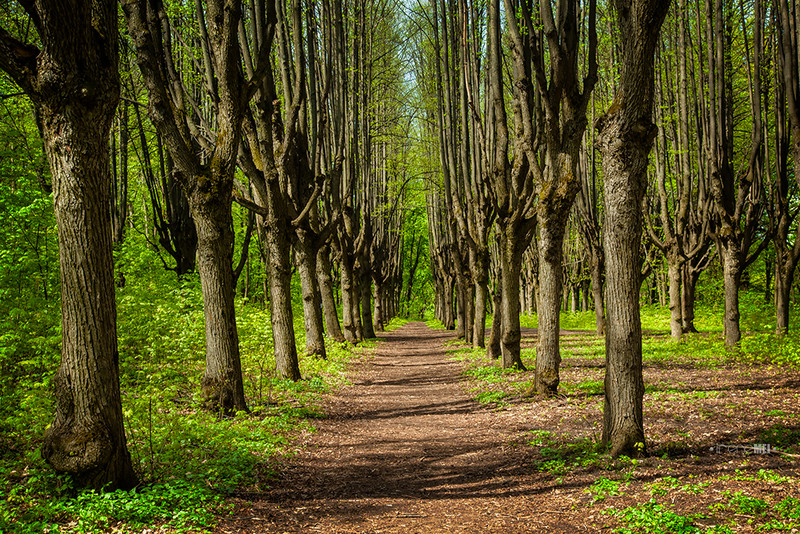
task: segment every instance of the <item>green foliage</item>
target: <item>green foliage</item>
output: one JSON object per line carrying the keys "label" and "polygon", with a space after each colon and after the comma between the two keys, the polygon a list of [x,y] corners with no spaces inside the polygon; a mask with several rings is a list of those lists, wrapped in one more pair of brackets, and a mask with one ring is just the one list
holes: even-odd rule
{"label": "green foliage", "polygon": [[692,522],[701,516],[696,515],[684,516],[678,514],[663,505],[651,500],[644,504],[625,508],[621,510],[607,510],[608,514],[615,516],[625,525],[613,531],[620,534],[688,534],[700,532],[699,528]]}
{"label": "green foliage", "polygon": [[[121,390],[128,443],[134,465],[145,485],[132,492],[99,493],[73,490],[67,478],[55,475],[44,463],[36,447],[54,412],[49,384],[58,359],[54,349],[48,346],[29,368],[30,375],[16,383],[17,404],[2,406],[0,464],[0,493],[10,497],[0,501],[0,531],[17,532],[104,532],[116,529],[126,532],[143,532],[158,525],[176,533],[212,529],[225,496],[238,488],[266,489],[270,483],[270,465],[278,454],[285,454],[292,434],[313,429],[309,418],[321,417],[320,395],[345,383],[344,370],[355,354],[345,346],[328,343],[328,360],[309,358],[301,359],[302,382],[282,380],[275,375],[269,315],[262,307],[238,300],[236,310],[246,394],[252,413],[226,417],[204,411],[198,392],[204,366],[205,339],[201,289],[195,274],[177,280],[173,273],[152,267],[158,262],[153,250],[131,239],[117,251],[117,263],[123,267],[127,283],[117,291]],[[296,329],[302,349],[302,314],[299,298],[296,304]],[[48,319],[57,323],[57,313]]]}
{"label": "green foliage", "polygon": [[592,484],[592,486],[585,491],[592,496],[592,503],[603,501],[609,497],[622,495],[623,493],[621,487],[625,484],[621,481],[617,480],[613,480],[602,477]]}
{"label": "green foliage", "polygon": [[623,478],[629,478],[631,471],[637,464],[637,460],[624,456],[614,459],[607,455],[602,445],[589,438],[575,440],[570,436],[557,436],[548,432],[534,431],[533,438],[528,444],[538,448],[543,460],[537,464],[539,470],[553,473],[558,476],[580,469],[594,470],[599,469],[610,471],[619,471],[623,473]]}

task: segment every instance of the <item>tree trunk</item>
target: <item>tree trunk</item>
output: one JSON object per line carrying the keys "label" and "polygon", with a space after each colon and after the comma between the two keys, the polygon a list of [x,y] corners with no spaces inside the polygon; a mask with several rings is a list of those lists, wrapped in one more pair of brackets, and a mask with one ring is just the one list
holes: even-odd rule
{"label": "tree trunk", "polygon": [[723,323],[725,346],[730,348],[736,346],[741,339],[740,324],[739,294],[742,272],[742,263],[737,244],[729,240],[720,250],[723,257],[723,282],[725,302],[725,310]]}
{"label": "tree trunk", "polygon": [[669,297],[670,319],[670,325],[671,337],[675,339],[680,339],[683,332],[681,294],[682,268],[682,264],[673,258],[668,260]]}
{"label": "tree trunk", "polygon": [[317,252],[317,277],[319,284],[321,294],[325,324],[328,335],[338,343],[346,342],[346,340],[340,325],[334,293],[333,282],[331,274],[330,249],[327,245]]}
{"label": "tree trunk", "polygon": [[385,320],[384,313],[388,308],[387,301],[385,297],[385,286],[378,281],[373,279],[374,294],[373,295],[373,326],[376,331],[384,332],[384,326]]}
{"label": "tree trunk", "polygon": [[501,345],[502,317],[502,301],[501,282],[499,279],[493,297],[493,313],[491,329],[489,341],[487,345],[487,356],[491,359],[498,359],[502,354]]}
{"label": "tree trunk", "polygon": [[268,254],[268,272],[270,291],[270,308],[276,370],[280,377],[295,381],[301,378],[294,331],[291,286],[291,277],[292,267],[290,259],[291,253],[288,228],[283,231],[275,231],[276,226],[283,218],[277,217],[266,225],[272,229],[264,233]]}
{"label": "tree trunk", "polygon": [[0,27],[0,68],[7,72],[33,101],[52,175],[54,211],[57,223],[61,292],[61,363],[54,378],[55,418],[45,432],[41,450],[44,458],[56,471],[71,474],[79,485],[105,490],[128,489],[138,484],[126,443],[120,395],[110,209],[111,176],[108,138],[119,95],[116,2],[106,1],[74,1],[68,8],[54,2],[25,3],[25,9],[38,17],[37,27],[42,49],[17,40]]}
{"label": "tree trunk", "polygon": [[593,260],[591,272],[592,282],[592,290],[596,320],[596,333],[600,336],[604,336],[606,331],[605,310],[605,306],[603,286],[603,274],[605,267],[604,255],[601,251],[597,251]]}
{"label": "tree trunk", "polygon": [[371,277],[369,273],[364,273],[361,277],[361,282],[359,285],[359,293],[361,304],[361,322],[364,338],[369,339],[376,338],[372,318],[372,311],[373,313],[371,298],[372,290]]}
{"label": "tree trunk", "polygon": [[682,329],[684,333],[697,333],[694,323],[695,313],[694,313],[696,286],[699,276],[702,271],[699,269],[693,270],[687,262],[682,270],[682,276],[683,280],[682,287],[681,303],[682,307]]}
{"label": "tree trunk", "polygon": [[789,319],[791,304],[791,292],[793,272],[786,272],[784,264],[779,265],[784,268],[778,271],[775,278],[775,294],[776,316],[776,334],[780,336],[786,335],[789,330]]}
{"label": "tree trunk", "polygon": [[459,272],[455,276],[455,296],[456,310],[455,329],[456,339],[465,339],[465,334],[467,329],[466,308],[466,289],[463,278]]}
{"label": "tree trunk", "polygon": [[445,275],[443,282],[444,290],[442,300],[443,324],[447,330],[455,330],[456,327],[455,322],[455,317],[453,303],[455,281],[453,277]]}
{"label": "tree trunk", "polygon": [[540,220],[539,261],[539,286],[538,329],[539,340],[536,355],[534,390],[538,393],[548,395],[557,395],[559,382],[560,350],[560,313],[563,294],[563,226],[559,227],[560,222]]}
{"label": "tree trunk", "polygon": [[352,262],[343,252],[340,264],[340,274],[343,318],[342,323],[343,331],[346,341],[352,344],[362,341],[359,312],[359,304],[360,296],[355,281],[354,271]]}
{"label": "tree trunk", "polygon": [[519,319],[520,315],[520,303],[519,292],[521,264],[521,255],[514,252],[518,247],[511,233],[511,229],[507,229],[510,236],[505,233],[501,234],[501,260],[503,267],[500,272],[501,292],[501,298],[500,309],[502,316],[501,337],[500,335],[502,359],[504,368],[516,368],[520,370],[526,370],[521,358],[520,347],[521,336]]}
{"label": "tree trunk", "polygon": [[317,277],[317,253],[314,249],[311,236],[303,229],[296,229],[297,240],[295,247],[295,255],[297,268],[301,283],[303,301],[304,321],[306,333],[306,344],[305,351],[306,355],[326,359],[322,310],[322,299]]}
{"label": "tree trunk", "polygon": [[[210,197],[203,191],[194,191],[189,195],[198,236],[197,267],[203,295],[206,343],[206,368],[201,383],[201,389],[210,409],[228,412],[247,409],[244,397],[237,329],[235,316],[233,272],[232,266],[234,237],[233,232],[230,193],[229,188],[227,200],[224,195]],[[213,178],[209,182],[219,183],[225,179]]]}
{"label": "tree trunk", "polygon": [[42,131],[53,180],[53,199],[58,231],[62,312],[62,336],[61,363],[54,379],[55,419],[45,432],[42,455],[56,471],[72,474],[79,485],[100,489],[130,488],[138,484],[126,443],[119,386],[115,296],[109,208],[110,172],[107,145],[110,125],[117,94],[113,80],[109,79],[98,85],[109,93],[98,98],[88,107],[75,102],[53,108],[47,105],[36,106],[42,122]]}
{"label": "tree trunk", "polygon": [[486,334],[485,330],[486,316],[486,307],[489,294],[488,281],[484,278],[476,281],[475,286],[475,311],[473,337],[473,346],[477,348],[481,348],[485,347],[485,338]]}
{"label": "tree trunk", "polygon": [[606,195],[606,218],[604,226],[604,244],[607,269],[606,290],[607,317],[605,395],[602,440],[613,456],[644,454],[643,394],[641,322],[639,312],[639,298],[641,275],[642,200],[646,191],[648,156],[658,129],[652,122],[654,82],[653,60],[660,28],[669,6],[669,1],[655,0],[616,0],[616,15],[621,31],[623,58],[618,89],[610,110],[596,122],[599,133],[598,146],[602,152]]}

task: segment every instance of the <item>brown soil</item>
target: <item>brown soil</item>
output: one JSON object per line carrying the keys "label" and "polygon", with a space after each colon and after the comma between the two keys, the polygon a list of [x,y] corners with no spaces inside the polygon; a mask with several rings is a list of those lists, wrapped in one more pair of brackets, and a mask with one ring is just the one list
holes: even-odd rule
{"label": "brown soil", "polygon": [[[472,399],[471,384],[460,375],[467,364],[453,359],[450,332],[430,329],[421,323],[410,323],[395,331],[382,334],[375,355],[354,368],[353,384],[326,399],[326,418],[315,423],[319,431],[303,437],[297,455],[286,458],[270,491],[262,494],[243,494],[234,500],[235,513],[222,521],[216,532],[433,533],[609,532],[621,524],[605,511],[645,503],[654,498],[682,515],[703,514],[694,525],[730,524],[733,532],[755,532],[748,515],[725,506],[731,494],[742,490],[773,505],[785,497],[800,498],[800,475],[795,458],[776,455],[720,454],[710,449],[716,444],[753,444],[771,429],[781,428],[784,441],[800,435],[795,415],[800,384],[784,370],[745,366],[711,370],[680,364],[647,367],[646,383],[659,385],[645,399],[650,457],[637,462],[582,457],[580,445],[597,439],[602,413],[602,395],[568,385],[602,380],[603,360],[592,357],[592,344],[603,343],[591,334],[573,332],[563,338],[562,389],[573,392],[554,398],[528,399],[518,396],[501,405],[483,405]],[[594,501],[591,485],[602,478],[620,481],[621,494]],[[531,373],[518,373],[498,388],[513,388],[514,381],[531,380]],[[757,475],[763,469],[790,478],[780,481]],[[652,485],[660,480],[670,487],[662,494]],[[554,457],[547,447],[560,447],[564,455]],[[544,444],[536,438],[550,431]]]}

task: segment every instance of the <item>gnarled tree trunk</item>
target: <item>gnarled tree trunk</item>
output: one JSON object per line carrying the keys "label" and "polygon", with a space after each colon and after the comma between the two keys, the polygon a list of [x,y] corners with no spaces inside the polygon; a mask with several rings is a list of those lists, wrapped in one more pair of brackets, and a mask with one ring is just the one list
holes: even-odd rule
{"label": "gnarled tree trunk", "polygon": [[644,383],[642,369],[641,325],[639,311],[639,296],[641,277],[642,200],[646,191],[648,158],[657,130],[652,120],[654,81],[654,54],[661,26],[669,6],[669,1],[655,0],[615,0],[616,14],[621,30],[623,61],[619,85],[614,101],[606,114],[598,120],[599,147],[603,155],[606,199],[606,218],[604,228],[604,243],[607,269],[606,292],[607,317],[605,394],[602,439],[613,455],[642,455],[645,451],[643,408]]}
{"label": "gnarled tree trunk", "polygon": [[119,97],[117,22],[117,4],[108,0],[62,2],[52,1],[22,2],[37,29],[42,48],[22,42],[0,27],[0,68],[7,72],[33,101],[53,179],[54,210],[58,229],[62,330],[61,363],[54,378],[55,418],[46,430],[41,450],[46,461],[57,471],[71,474],[79,485],[101,490],[128,489],[138,484],[126,443],[120,395],[110,208],[111,178],[109,152],[109,132]]}

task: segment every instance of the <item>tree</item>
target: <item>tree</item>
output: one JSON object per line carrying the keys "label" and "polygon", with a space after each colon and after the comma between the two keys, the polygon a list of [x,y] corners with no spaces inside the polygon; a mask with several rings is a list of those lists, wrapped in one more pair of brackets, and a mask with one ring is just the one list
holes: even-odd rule
{"label": "tree", "polygon": [[[206,337],[206,367],[201,386],[210,407],[224,411],[247,410],[244,396],[234,302],[232,194],[244,107],[251,97],[268,61],[266,51],[260,51],[258,75],[245,81],[242,73],[238,34],[242,14],[239,0],[197,0],[193,16],[200,46],[198,63],[203,65],[202,78],[207,101],[198,102],[188,84],[190,77],[176,69],[175,29],[162,0],[141,1],[124,0],[123,7],[130,34],[136,49],[137,59],[149,95],[149,114],[175,164],[175,175],[187,197],[197,231],[197,265],[203,291]],[[208,106],[205,114],[200,106]]]}
{"label": "tree", "polygon": [[[581,83],[579,71],[579,51],[581,40],[582,9],[577,0],[559,0],[555,12],[549,0],[540,2],[541,35],[530,22],[534,14],[524,1],[521,5],[522,24],[526,28],[524,38],[521,32],[510,1],[506,0],[506,12],[511,31],[516,83],[536,83],[517,98],[522,128],[516,145],[515,166],[526,166],[535,179],[537,190],[537,219],[539,235],[539,302],[537,307],[539,339],[537,350],[534,388],[536,392],[551,395],[557,392],[559,381],[560,349],[560,313],[563,290],[563,243],[570,211],[580,187],[577,167],[584,133],[587,123],[586,112],[597,77],[596,47],[598,38],[595,29],[596,7],[594,0],[583,7],[588,10],[585,75]],[[536,140],[545,145],[542,158],[536,155]],[[529,48],[530,66],[522,64],[525,46]],[[549,71],[545,69],[545,41],[549,55]]]}
{"label": "tree", "polygon": [[644,393],[642,370],[641,324],[639,312],[639,294],[641,275],[642,200],[646,191],[648,158],[657,130],[652,118],[654,91],[654,54],[661,26],[671,2],[659,0],[615,0],[616,17],[621,31],[622,64],[617,91],[611,106],[597,121],[598,145],[603,157],[606,214],[604,228],[604,245],[607,269],[606,292],[607,316],[605,393],[602,440],[613,456],[642,454],[645,449],[642,400]]}
{"label": "tree", "polygon": [[739,290],[744,269],[753,262],[769,243],[768,237],[756,243],[761,227],[764,199],[764,177],[763,127],[761,67],[763,54],[763,41],[761,37],[764,20],[760,7],[760,0],[756,1],[753,55],[751,59],[746,33],[744,38],[750,102],[750,141],[739,171],[734,170],[736,152],[734,144],[734,99],[729,49],[733,30],[731,22],[735,9],[731,2],[716,0],[713,7],[711,1],[707,3],[706,31],[709,75],[709,99],[707,109],[709,128],[707,154],[710,165],[711,194],[714,200],[718,220],[712,233],[723,268],[723,281],[725,297],[724,335],[726,347],[735,346],[740,340]]}
{"label": "tree", "polygon": [[[661,125],[657,139],[656,176],[656,193],[659,232],[650,223],[646,226],[652,242],[663,252],[668,268],[670,323],[671,337],[679,339],[684,332],[692,329],[684,319],[684,301],[693,296],[692,287],[686,287],[692,282],[683,276],[696,262],[708,253],[710,241],[709,230],[712,203],[706,176],[703,165],[693,166],[690,157],[693,150],[689,131],[692,126],[697,129],[697,123],[692,124],[689,103],[690,89],[688,64],[693,56],[689,41],[687,24],[692,19],[685,0],[680,0],[674,17],[677,21],[677,42],[672,45],[679,65],[667,64],[669,59],[662,56],[660,62],[664,67],[658,70],[657,112],[658,120]],[[677,69],[677,86],[674,90],[668,76]],[[664,109],[677,109],[677,114],[668,119]],[[679,155],[676,162],[667,161],[668,155],[674,153]],[[703,131],[699,130],[696,137],[702,142]],[[670,168],[677,168],[677,172],[670,172]]]}
{"label": "tree", "polygon": [[44,0],[20,3],[36,28],[41,47],[21,41],[0,27],[0,65],[32,100],[52,173],[54,209],[58,225],[62,308],[62,360],[54,380],[56,411],[53,423],[46,429],[41,454],[56,471],[70,473],[80,485],[100,489],[132,488],[137,482],[126,443],[120,396],[110,206],[109,133],[119,97],[117,3],[109,0],[84,1]]}
{"label": "tree", "polygon": [[789,149],[791,150],[795,182],[800,187],[800,87],[799,76],[797,7],[790,8],[786,0],[777,0],[780,38],[777,48],[777,72],[776,125],[777,131],[776,161],[777,169],[775,182],[772,189],[773,194],[771,216],[775,248],[775,272],[776,332],[780,335],[788,334],[791,289],[793,277],[800,259],[800,228],[790,206],[790,185],[787,158]]}
{"label": "tree", "polygon": [[[520,307],[519,290],[522,256],[534,233],[536,222],[534,175],[528,157],[528,149],[539,146],[538,139],[532,144],[530,137],[536,135],[534,131],[522,132],[523,119],[516,121],[517,129],[513,169],[508,157],[509,137],[502,74],[503,65],[500,38],[500,11],[499,0],[489,2],[488,15],[488,84],[487,97],[491,103],[491,134],[494,141],[490,155],[491,181],[494,207],[497,214],[496,225],[496,235],[499,245],[501,307],[494,312],[501,313],[501,347],[503,367],[525,369],[520,354],[520,327],[519,323]],[[530,70],[531,60],[530,56],[532,27],[521,34],[512,8],[509,18],[509,24],[516,32],[513,41],[514,108],[520,112],[528,112],[534,97]],[[528,128],[533,126],[529,121]]]}

